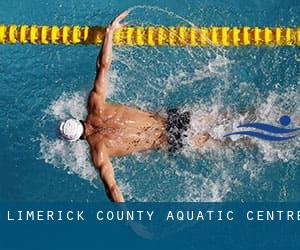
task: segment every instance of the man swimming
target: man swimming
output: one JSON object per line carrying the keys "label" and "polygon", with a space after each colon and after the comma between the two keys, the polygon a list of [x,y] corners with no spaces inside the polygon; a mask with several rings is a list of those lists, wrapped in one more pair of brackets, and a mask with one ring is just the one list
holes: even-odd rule
{"label": "man swimming", "polygon": [[[190,123],[190,112],[181,112],[177,109],[169,109],[167,112],[167,119],[156,114],[129,107],[124,105],[108,103],[106,102],[107,90],[107,78],[112,59],[112,45],[114,32],[118,29],[125,27],[128,23],[119,23],[128,15],[129,11],[125,11],[113,20],[107,28],[102,48],[97,58],[96,65],[96,77],[94,82],[94,86],[89,95],[88,102],[88,114],[85,121],[81,121],[72,118],[61,122],[59,125],[59,134],[60,138],[73,142],[82,139],[87,140],[90,146],[92,160],[94,165],[99,172],[109,198],[113,201],[120,202],[124,201],[123,195],[117,185],[114,175],[114,170],[110,160],[111,157],[115,157],[124,156],[132,153],[154,149],[168,150],[171,152],[179,151],[183,146],[183,140]],[[193,141],[197,146],[201,146],[209,139],[209,135],[207,134],[197,135]]]}

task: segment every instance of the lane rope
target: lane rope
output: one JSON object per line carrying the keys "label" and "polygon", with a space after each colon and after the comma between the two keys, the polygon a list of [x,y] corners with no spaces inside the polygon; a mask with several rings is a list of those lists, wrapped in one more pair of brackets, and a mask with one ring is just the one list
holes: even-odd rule
{"label": "lane rope", "polygon": [[[134,27],[127,27],[115,32],[114,37],[114,44],[118,45],[137,46],[188,46],[192,47],[219,46],[245,46],[249,45],[256,46],[300,46],[300,27],[191,27],[177,26],[179,27],[170,26],[166,27],[162,26],[150,26],[146,27],[138,26]],[[62,44],[66,45],[89,44],[102,44],[104,37],[106,28],[98,26],[58,26],[16,25],[0,25],[0,44],[15,44],[17,43],[24,44],[28,43],[33,44]]]}

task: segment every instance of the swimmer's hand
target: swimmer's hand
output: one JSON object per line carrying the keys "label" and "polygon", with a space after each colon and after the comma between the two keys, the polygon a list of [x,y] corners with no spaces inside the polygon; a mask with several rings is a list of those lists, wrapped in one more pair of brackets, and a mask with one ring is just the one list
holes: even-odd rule
{"label": "swimmer's hand", "polygon": [[115,32],[115,31],[124,27],[129,24],[127,23],[129,22],[121,23],[120,23],[124,18],[128,16],[129,12],[127,9],[126,11],[125,11],[115,18],[107,28],[107,32]]}

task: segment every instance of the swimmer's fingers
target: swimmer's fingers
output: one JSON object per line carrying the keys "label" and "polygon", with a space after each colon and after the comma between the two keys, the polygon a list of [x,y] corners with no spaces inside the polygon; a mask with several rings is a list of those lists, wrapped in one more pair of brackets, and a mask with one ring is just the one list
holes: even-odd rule
{"label": "swimmer's fingers", "polygon": [[129,12],[129,10],[127,10],[123,12],[118,16],[116,17],[114,21],[120,22],[121,21],[127,16],[128,16]]}
{"label": "swimmer's fingers", "polygon": [[129,10],[125,11],[115,18],[111,23],[111,28],[115,30],[116,29],[122,28],[128,24],[129,23],[126,23],[120,24],[120,20],[121,22],[127,15],[128,17],[129,11],[127,11]]}
{"label": "swimmer's fingers", "polygon": [[127,22],[120,24],[120,28],[126,27],[129,23],[130,22]]}

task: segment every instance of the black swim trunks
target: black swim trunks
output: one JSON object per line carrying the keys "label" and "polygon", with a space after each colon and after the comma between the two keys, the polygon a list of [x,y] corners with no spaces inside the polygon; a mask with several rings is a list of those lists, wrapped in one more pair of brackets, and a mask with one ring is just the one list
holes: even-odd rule
{"label": "black swim trunks", "polygon": [[191,117],[190,112],[180,112],[178,108],[175,108],[167,110],[168,115],[166,129],[167,127],[168,136],[169,152],[174,152],[178,151],[183,148],[183,140],[185,136],[186,138],[186,132],[190,127],[190,123]]}

